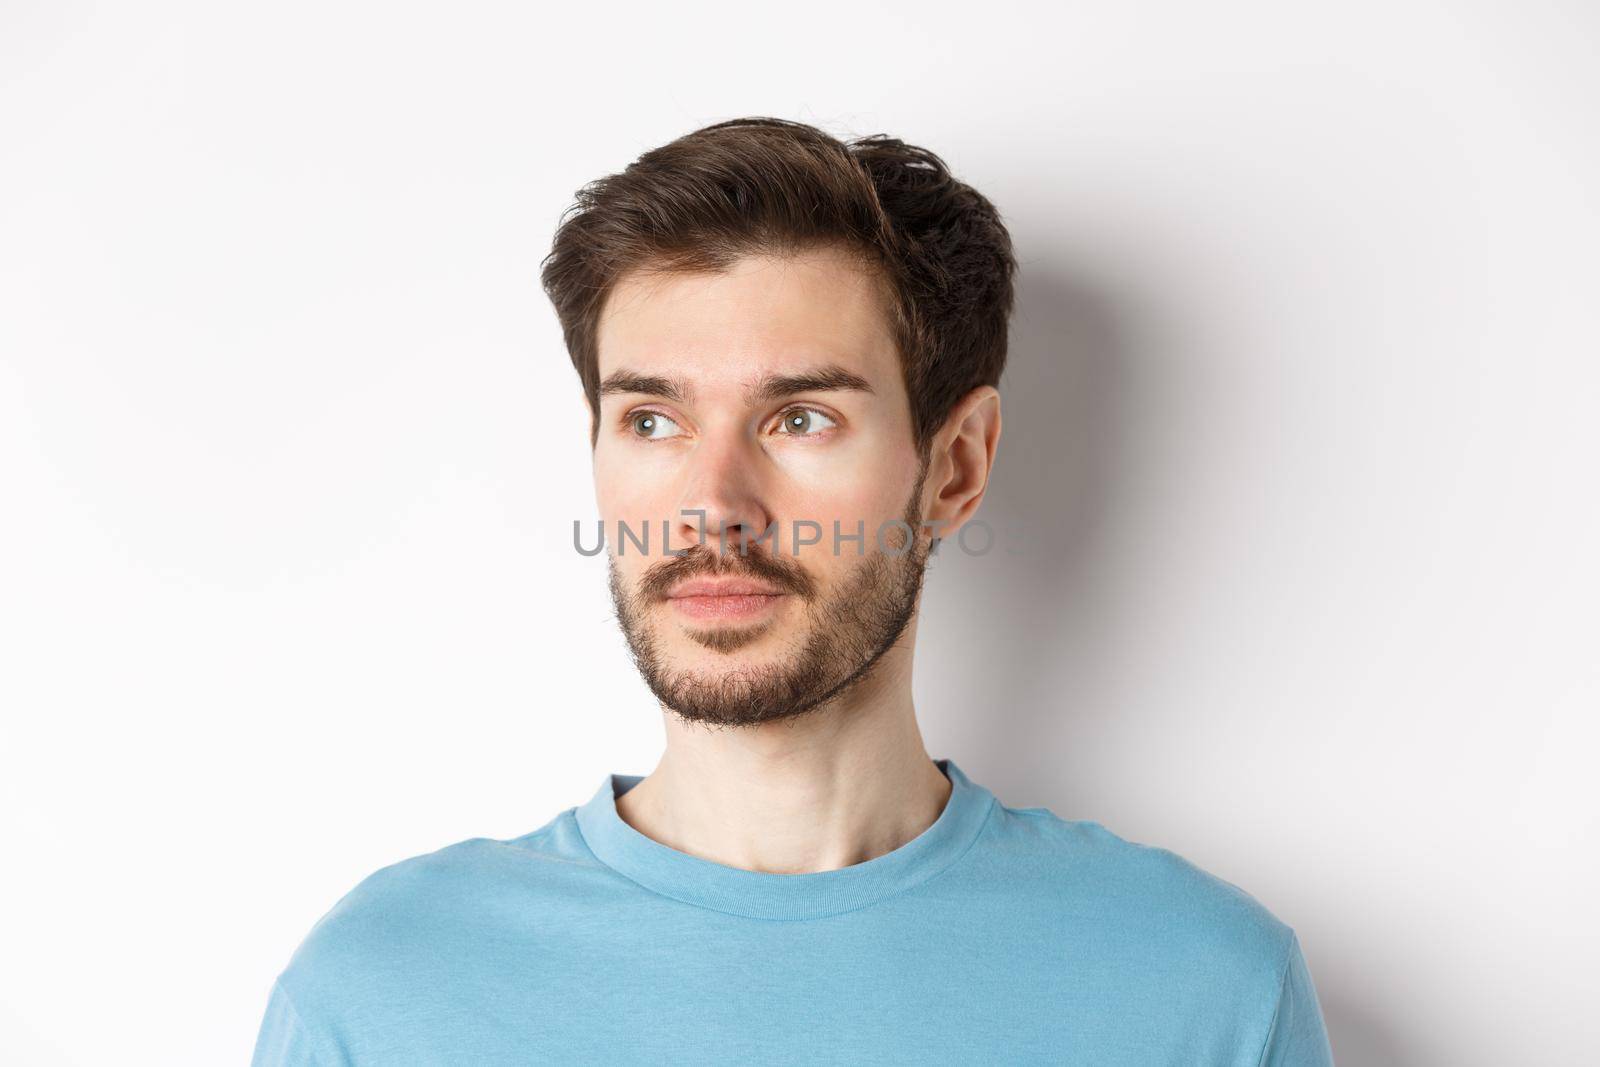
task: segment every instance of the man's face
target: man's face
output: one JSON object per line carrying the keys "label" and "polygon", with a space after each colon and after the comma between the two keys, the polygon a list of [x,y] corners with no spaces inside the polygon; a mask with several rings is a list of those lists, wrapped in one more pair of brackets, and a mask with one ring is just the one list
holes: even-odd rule
{"label": "man's face", "polygon": [[[657,699],[688,721],[748,726],[800,715],[859,682],[902,633],[915,612],[929,538],[907,539],[904,523],[920,533],[923,468],[913,444],[910,407],[882,296],[869,275],[839,250],[815,250],[787,258],[747,257],[723,274],[626,275],[613,289],[599,327],[600,412],[594,459],[597,500],[606,535],[611,592],[632,656]],[[621,521],[640,539],[649,529],[648,554],[618,536]],[[774,537],[757,542],[776,523]]]}

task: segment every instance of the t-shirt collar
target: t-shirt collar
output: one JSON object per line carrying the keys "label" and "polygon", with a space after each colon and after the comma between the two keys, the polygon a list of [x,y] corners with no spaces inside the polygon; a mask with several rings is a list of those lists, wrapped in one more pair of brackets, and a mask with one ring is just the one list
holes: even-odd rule
{"label": "t-shirt collar", "polygon": [[915,838],[892,851],[863,862],[832,871],[795,874],[757,872],[724,865],[673,849],[637,831],[617,814],[615,799],[644,779],[641,775],[607,774],[591,799],[574,811],[580,830],[593,855],[616,871],[652,891],[689,904],[753,918],[785,920],[814,919],[863,907],[919,884],[956,862],[978,838],[998,801],[991,791],[969,779],[951,759],[933,760],[952,785],[952,792],[938,819]]}

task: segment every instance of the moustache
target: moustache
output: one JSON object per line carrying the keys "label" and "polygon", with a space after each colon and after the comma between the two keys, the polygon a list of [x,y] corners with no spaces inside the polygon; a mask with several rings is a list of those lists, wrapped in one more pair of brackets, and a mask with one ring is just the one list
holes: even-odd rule
{"label": "moustache", "polygon": [[809,598],[814,594],[816,583],[806,571],[797,564],[787,565],[762,549],[751,547],[744,551],[722,556],[700,545],[687,550],[681,555],[651,567],[639,581],[639,596],[652,601],[665,599],[670,589],[680,581],[693,577],[744,577],[764,582],[790,593]]}

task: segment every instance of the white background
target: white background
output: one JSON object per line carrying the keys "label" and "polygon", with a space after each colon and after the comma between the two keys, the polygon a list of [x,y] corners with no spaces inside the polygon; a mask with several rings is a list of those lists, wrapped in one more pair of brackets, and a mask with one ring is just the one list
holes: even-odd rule
{"label": "white background", "polygon": [[885,132],[931,147],[1002,209],[1022,262],[998,469],[981,516],[1027,551],[942,556],[929,577],[915,682],[927,744],[1015,806],[1040,805],[1173,850],[1244,888],[1300,933],[1341,1064],[1498,1065],[1587,1061],[1600,1041],[1596,1007],[1597,496],[1600,18],[1583,3],[1106,4],[437,4],[78,5],[9,2],[0,16],[0,835],[0,1059],[17,1064],[221,1064],[247,1061],[272,979],[318,916],[377,867],[471,836],[519,836],[588,798],[607,772],[648,773],[661,746],[661,723],[611,620],[602,563],[571,550],[571,520],[595,509],[579,389],[536,275],[560,212],[581,184],[696,126],[749,113],[799,118],[846,136]]}

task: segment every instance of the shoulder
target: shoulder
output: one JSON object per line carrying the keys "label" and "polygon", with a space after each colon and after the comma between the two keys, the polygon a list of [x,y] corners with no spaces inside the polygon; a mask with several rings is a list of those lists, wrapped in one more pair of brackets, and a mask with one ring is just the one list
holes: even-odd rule
{"label": "shoulder", "polygon": [[1179,1031],[1211,1035],[1237,1049],[1243,1062],[1331,1067],[1332,1056],[1316,992],[1295,931],[1244,888],[1205,869],[1172,849],[1128,839],[1091,820],[1064,820],[1045,808],[1001,808],[999,842],[1017,858],[1006,870],[1038,872],[1027,883],[1037,930],[1055,935],[1053,959],[1127,1003],[1151,1005]]}
{"label": "shoulder", "polygon": [[1014,808],[1001,805],[996,815],[998,847],[1009,853],[1029,893],[1044,906],[1070,909],[1075,919],[1089,923],[1102,936],[1164,956],[1206,961],[1274,989],[1282,976],[1294,940],[1294,930],[1245,889],[1205,869],[1172,849],[1124,838],[1095,820],[1066,820],[1045,808]]}
{"label": "shoulder", "polygon": [[562,884],[599,869],[583,847],[569,808],[534,832],[514,839],[471,838],[389,864],[364,877],[317,920],[295,951],[278,980],[298,1005],[326,1000],[335,990],[358,988],[371,976],[426,969],[443,954],[467,950],[509,917],[528,918],[527,901],[555,895]]}
{"label": "shoulder", "polygon": [[418,1006],[437,1005],[442,991],[472,987],[481,968],[537,965],[512,945],[528,944],[516,936],[537,936],[562,926],[564,903],[588,898],[587,881],[602,876],[600,865],[586,849],[569,808],[532,833],[513,839],[472,838],[386,865],[363,878],[314,923],[276,979],[257,1041],[254,1063],[259,1067],[348,1062],[350,1046],[372,1040],[372,1035],[399,1033]]}

